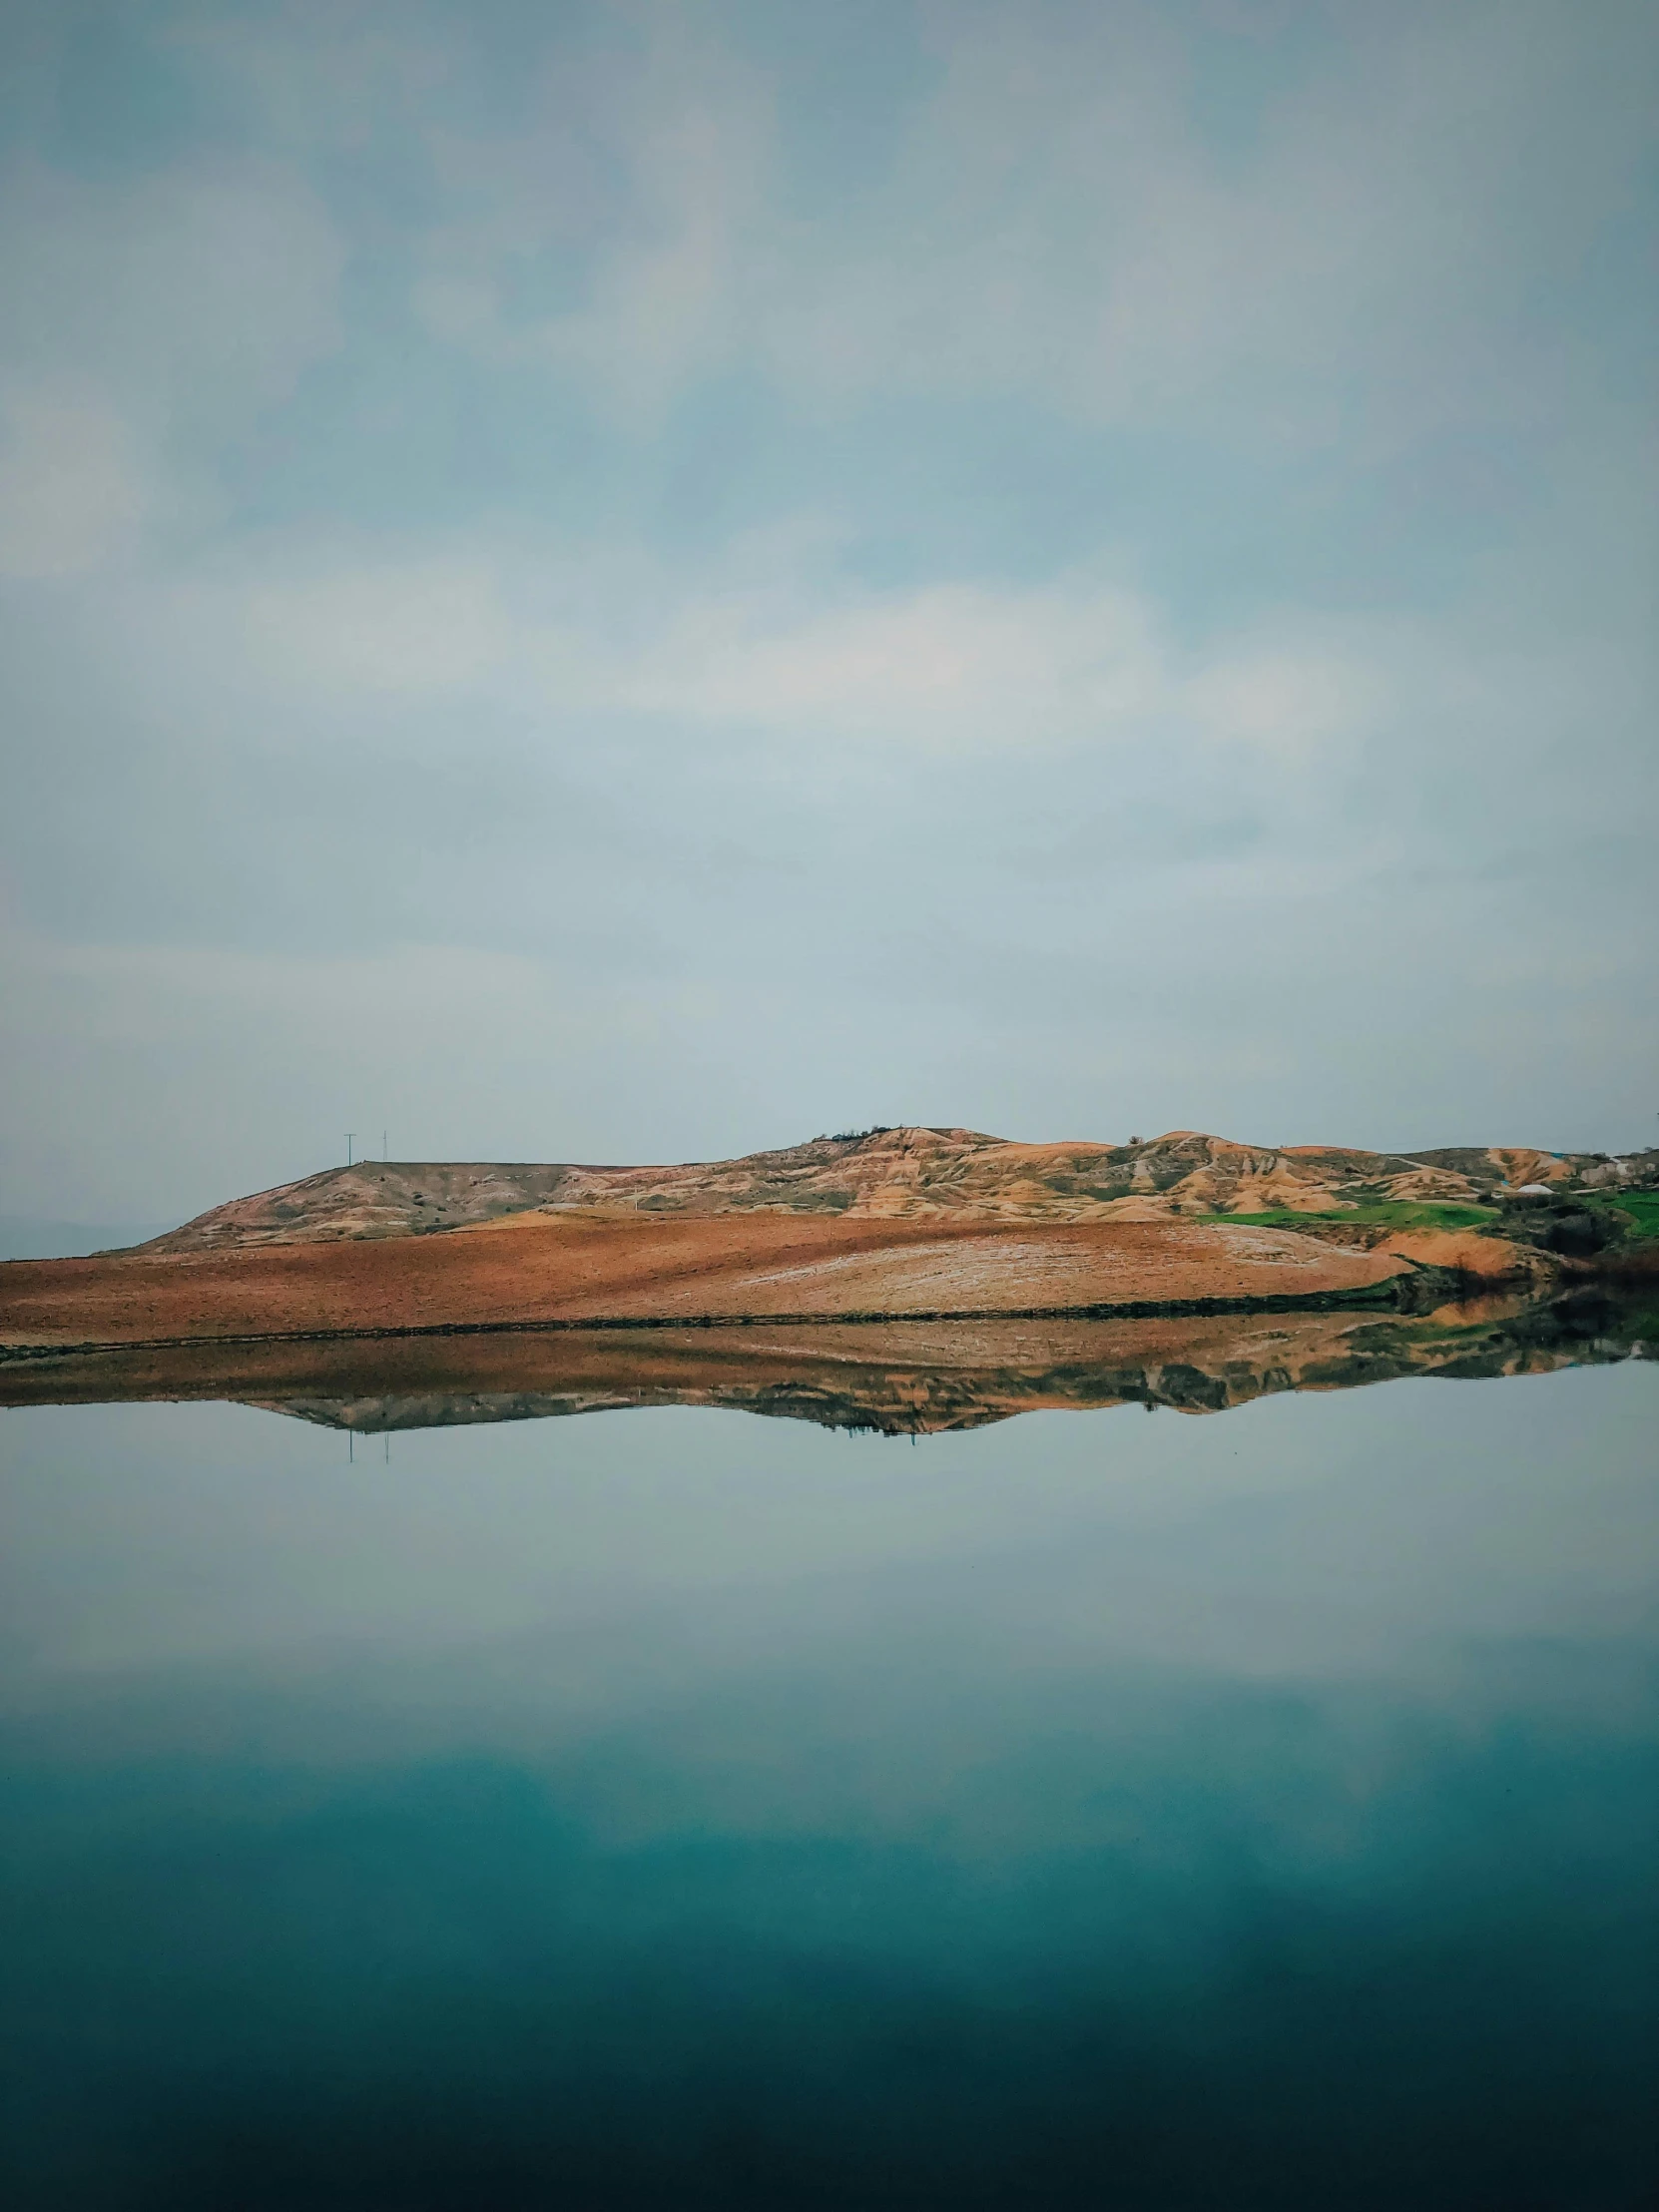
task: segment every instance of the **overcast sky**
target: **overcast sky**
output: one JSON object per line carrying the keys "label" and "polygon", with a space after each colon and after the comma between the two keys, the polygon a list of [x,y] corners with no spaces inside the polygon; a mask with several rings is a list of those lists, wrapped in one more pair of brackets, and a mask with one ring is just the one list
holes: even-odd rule
{"label": "overcast sky", "polygon": [[757,1],[753,6],[336,0],[253,6],[5,0],[0,61],[1,1212],[152,1222],[330,1163],[350,1130],[398,1156],[623,1160],[718,1156],[870,1121],[960,1122],[1018,1137],[1143,1135],[1187,1125],[1257,1140],[1632,1147],[1659,1131],[1654,403],[1659,22],[1648,0]]}

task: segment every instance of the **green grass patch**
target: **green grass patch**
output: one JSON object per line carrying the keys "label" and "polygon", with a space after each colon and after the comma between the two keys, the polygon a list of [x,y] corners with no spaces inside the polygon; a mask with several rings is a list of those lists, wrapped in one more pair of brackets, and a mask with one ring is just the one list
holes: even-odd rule
{"label": "green grass patch", "polygon": [[1615,1194],[1585,1194],[1585,1202],[1598,1210],[1624,1217],[1629,1226],[1625,1233],[1631,1242],[1659,1241],[1659,1191]]}
{"label": "green grass patch", "polygon": [[1403,1230],[1463,1230],[1489,1227],[1499,1219],[1496,1209],[1471,1205],[1375,1199],[1312,1214],[1284,1208],[1252,1213],[1215,1213],[1200,1217],[1211,1222],[1298,1229],[1324,1222],[1337,1222]]}

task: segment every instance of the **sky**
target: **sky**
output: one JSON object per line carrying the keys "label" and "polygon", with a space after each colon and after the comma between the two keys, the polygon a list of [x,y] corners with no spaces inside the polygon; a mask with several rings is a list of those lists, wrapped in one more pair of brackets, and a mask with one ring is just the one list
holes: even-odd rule
{"label": "sky", "polygon": [[957,1124],[1031,1140],[1204,1129],[1253,1141],[1629,1149],[1659,1135],[1654,635],[1659,20],[1645,0],[839,0],[835,3],[2,0],[0,23],[0,1213],[156,1224],[387,1144],[392,1157],[622,1161],[717,1157],[871,1123]]}

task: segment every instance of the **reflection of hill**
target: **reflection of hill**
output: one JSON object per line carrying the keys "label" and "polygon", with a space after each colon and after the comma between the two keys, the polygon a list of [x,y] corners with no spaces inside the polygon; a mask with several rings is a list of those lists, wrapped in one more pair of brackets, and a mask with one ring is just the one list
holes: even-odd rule
{"label": "reflection of hill", "polygon": [[1545,1305],[1491,1300],[1413,1316],[1345,1312],[1111,1320],[862,1325],[778,1329],[526,1333],[497,1337],[201,1346],[89,1355],[12,1370],[4,1378],[12,1403],[230,1397],[358,1433],[671,1404],[704,1404],[897,1434],[973,1427],[1026,1411],[1130,1404],[1214,1412],[1283,1390],[1342,1388],[1413,1375],[1484,1378],[1659,1355],[1659,1313],[1583,1294]]}

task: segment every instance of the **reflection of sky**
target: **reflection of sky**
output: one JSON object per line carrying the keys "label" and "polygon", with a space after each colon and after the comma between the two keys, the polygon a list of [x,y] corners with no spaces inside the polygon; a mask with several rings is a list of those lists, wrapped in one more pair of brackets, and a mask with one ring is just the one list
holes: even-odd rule
{"label": "reflection of sky", "polygon": [[671,1647],[673,1677],[762,1648],[816,1665],[872,1629],[925,1644],[954,1667],[994,1647],[997,1665],[1085,1668],[1115,1659],[1293,1678],[1438,1676],[1476,1647],[1510,1639],[1628,1635],[1653,1589],[1659,1500],[1650,1476],[1652,1372],[1634,1367],[1491,1383],[1397,1382],[1353,1397],[1279,1397],[1222,1415],[1040,1414],[911,1445],[735,1413],[646,1410],[418,1433],[356,1440],[268,1414],[224,1405],[8,1411],[2,1599],[10,1653],[6,1698],[28,1704],[85,1671],[103,1683],[149,1667],[440,1661],[446,1670],[509,1641],[527,1664],[542,1645],[626,1646],[641,1676]]}
{"label": "reflection of sky", "polygon": [[1634,2204],[1646,2176],[1638,2119],[1656,2052],[1654,1852],[1659,1846],[1659,1498],[1651,1442],[1658,1376],[1629,1368],[1272,1399],[1224,1416],[1042,1415],[912,1445],[725,1413],[643,1412],[396,1436],[381,1448],[240,1408],[154,1406],[5,1415],[3,1563],[7,2020],[28,2025],[23,2203],[530,2205],[585,2173],[599,2203],[895,2203],[1095,2202],[1107,2167],[1146,2204],[1423,2203]]}

